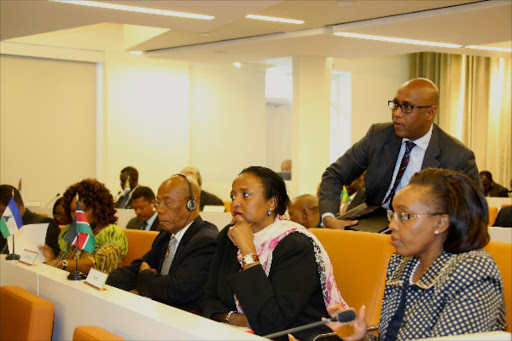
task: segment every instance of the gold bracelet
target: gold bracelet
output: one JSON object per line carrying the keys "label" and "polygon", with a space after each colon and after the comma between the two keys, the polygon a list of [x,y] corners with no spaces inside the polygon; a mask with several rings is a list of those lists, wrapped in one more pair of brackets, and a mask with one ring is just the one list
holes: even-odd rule
{"label": "gold bracelet", "polygon": [[226,324],[229,324],[229,319],[235,312],[236,311],[232,311],[228,312],[228,313],[224,321]]}

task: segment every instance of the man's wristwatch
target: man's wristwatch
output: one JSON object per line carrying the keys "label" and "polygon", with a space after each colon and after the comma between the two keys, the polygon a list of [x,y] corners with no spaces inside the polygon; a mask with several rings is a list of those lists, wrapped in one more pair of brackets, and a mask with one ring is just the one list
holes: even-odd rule
{"label": "man's wristwatch", "polygon": [[248,254],[242,257],[242,267],[244,267],[245,269],[246,266],[251,265],[257,262],[259,262],[259,259],[257,255],[252,254]]}
{"label": "man's wristwatch", "polygon": [[63,260],[62,263],[62,269],[65,270],[66,270],[68,265],[68,261],[67,260]]}

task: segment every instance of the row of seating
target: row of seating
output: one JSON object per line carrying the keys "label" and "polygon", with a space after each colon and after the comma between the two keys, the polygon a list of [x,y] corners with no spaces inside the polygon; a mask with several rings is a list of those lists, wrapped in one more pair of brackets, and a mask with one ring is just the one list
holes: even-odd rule
{"label": "row of seating", "polygon": [[[53,303],[29,291],[17,286],[1,286],[0,291],[0,340],[5,341],[25,340],[27,341],[32,340],[36,341],[51,340],[53,327],[55,309]],[[72,341],[88,341],[103,340],[120,341],[124,339],[114,334],[103,328],[96,326],[77,326],[74,331]]]}
{"label": "row of seating", "polygon": [[[343,297],[349,304],[357,309],[364,304],[366,308],[366,315],[369,326],[377,326],[380,316],[381,304],[384,293],[384,288],[387,264],[394,251],[390,241],[390,236],[378,234],[354,231],[343,231],[317,228],[310,230],[321,242],[331,258],[337,283]],[[494,258],[500,270],[503,281],[508,324],[507,331],[512,332],[512,256],[512,244],[508,242],[491,241],[485,248]],[[157,232],[133,230],[124,230],[128,239],[129,249],[128,254],[123,260],[123,265],[130,264],[132,260],[140,257],[149,250]]]}

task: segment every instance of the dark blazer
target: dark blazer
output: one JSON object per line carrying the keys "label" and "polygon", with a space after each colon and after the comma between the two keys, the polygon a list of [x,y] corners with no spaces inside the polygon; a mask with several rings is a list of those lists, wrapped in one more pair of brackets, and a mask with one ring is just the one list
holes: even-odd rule
{"label": "dark blazer", "polygon": [[[251,328],[259,335],[264,335],[309,323],[320,321],[322,317],[328,316],[323,298],[319,276],[312,241],[302,233],[293,233],[285,237],[273,251],[272,265],[268,278],[261,266],[255,266],[243,271],[237,259],[237,249],[227,235],[228,226],[219,233],[217,249],[210,271],[204,295],[200,303],[201,311],[204,317],[211,318],[214,314],[237,311],[234,300],[235,293],[248,319]],[[316,335],[332,331],[324,325],[301,333],[293,334],[300,340],[312,339]]]}
{"label": "dark blazer", "polygon": [[[135,229],[140,230],[144,221],[143,221],[137,218],[139,217],[134,217],[128,222],[126,228],[129,229]],[[162,229],[159,223],[159,218],[157,215],[150,228],[150,231],[161,231]]]}
{"label": "dark blazer", "polygon": [[224,204],[222,200],[213,194],[210,193],[203,190],[201,190],[200,205],[200,211],[203,211],[203,209],[205,205],[209,205],[224,206]]}
{"label": "dark blazer", "polygon": [[[151,249],[142,257],[133,261],[130,265],[112,271],[108,277],[107,284],[126,290],[131,290],[136,288],[141,295],[149,297],[154,300],[170,305],[188,310],[197,310],[199,299],[207,279],[209,269],[215,250],[218,231],[216,226],[208,222],[203,221],[201,217],[197,217],[185,233],[178,246],[168,275],[161,275],[160,273],[171,236],[170,232],[164,231],[160,232],[153,243]],[[150,270],[145,270],[139,273],[139,269],[142,262],[148,263],[151,268],[158,270],[156,275]]]}
{"label": "dark blazer", "polygon": [[[25,213],[22,218],[23,225],[49,223],[45,239],[45,243],[52,248],[52,249],[56,257],[60,252],[60,248],[58,244],[58,237],[60,233],[60,229],[54,219],[37,214],[32,212],[28,209],[25,209]],[[2,236],[0,240],[0,249],[2,253],[8,253],[8,248],[6,244],[7,239]],[[21,250],[16,251],[19,253]]]}
{"label": "dark blazer", "polygon": [[496,219],[493,226],[504,227],[512,227],[512,206],[507,206],[500,209],[500,210]]}
{"label": "dark blazer", "polygon": [[486,196],[491,197],[508,197],[508,189],[501,185],[496,183],[493,183],[493,184]]}
{"label": "dark blazer", "polygon": [[[365,177],[366,197],[366,204],[373,206],[380,206],[391,183],[401,145],[402,139],[396,136],[392,123],[384,123],[382,124],[375,124],[371,126],[365,137],[356,143],[341,157],[327,168],[322,177],[319,205],[321,215],[327,212],[336,213],[339,209],[339,198],[343,184],[349,184],[367,170]],[[460,171],[470,177],[481,189],[483,188],[476,163],[474,153],[460,142],[446,133],[434,124],[431,139],[425,154],[421,169],[430,168],[439,168]]]}
{"label": "dark blazer", "polygon": [[139,186],[138,184],[137,186],[136,186],[128,192],[127,196],[127,201],[125,205],[123,205],[124,201],[126,197],[124,194],[119,197],[114,204],[115,209],[116,208],[131,209],[132,207],[132,196],[134,192]]}

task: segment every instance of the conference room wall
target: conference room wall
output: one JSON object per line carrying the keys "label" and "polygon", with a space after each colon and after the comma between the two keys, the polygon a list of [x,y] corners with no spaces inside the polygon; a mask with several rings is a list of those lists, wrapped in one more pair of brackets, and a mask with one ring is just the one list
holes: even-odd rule
{"label": "conference room wall", "polygon": [[71,61],[0,55],[0,182],[18,186],[18,180],[22,178],[22,195],[26,203],[37,202],[44,205],[58,193],[62,193],[68,185],[85,177],[95,176],[96,156],[96,64]]}

